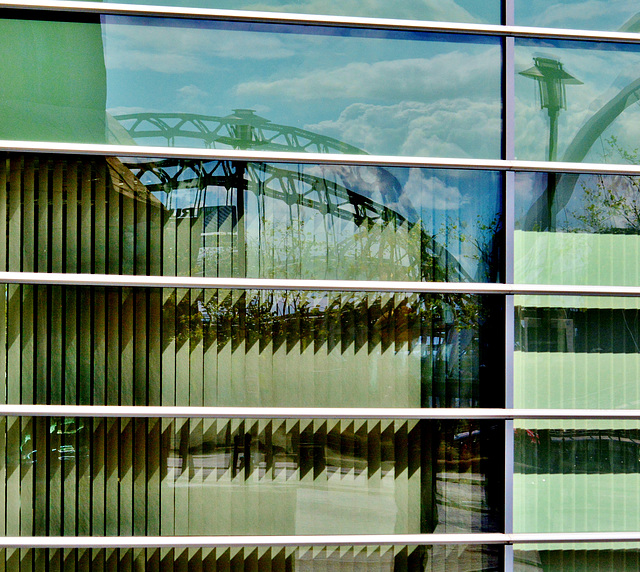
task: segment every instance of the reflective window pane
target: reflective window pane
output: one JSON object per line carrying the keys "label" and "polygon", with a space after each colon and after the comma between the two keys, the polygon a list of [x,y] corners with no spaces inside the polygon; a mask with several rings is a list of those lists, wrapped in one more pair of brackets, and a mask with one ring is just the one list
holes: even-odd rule
{"label": "reflective window pane", "polygon": [[47,572],[51,570],[64,570],[68,572],[80,572],[86,570],[144,570],[150,572],[159,572],[167,570],[204,570],[208,572],[227,572],[231,570],[266,570],[277,572],[303,571],[308,572],[351,572],[355,570],[367,572],[390,572],[398,570],[410,572],[457,572],[461,570],[497,570],[500,560],[500,547],[491,546],[461,545],[452,550],[450,546],[429,545],[425,546],[356,546],[244,547],[191,548],[103,549],[0,549],[0,563],[4,564],[7,570],[29,570],[35,572]]}
{"label": "reflective window pane", "polygon": [[611,298],[567,296],[517,296],[515,304],[515,349],[514,360],[515,406],[525,408],[640,409],[640,388],[637,381],[640,371],[640,300],[633,298]]}
{"label": "reflective window pane", "polygon": [[35,286],[10,285],[1,287],[0,308],[3,324],[0,361],[8,403],[68,404],[317,407],[494,407],[502,405],[502,301],[488,296],[321,292],[294,292]]}
{"label": "reflective window pane", "polygon": [[539,173],[516,173],[515,279],[521,283],[538,283],[613,286],[637,286],[640,280],[640,179],[636,176]]}
{"label": "reflective window pane", "polygon": [[546,0],[515,0],[515,16],[516,24],[530,26],[628,32],[640,32],[640,8],[635,0],[618,0],[614,1],[606,0],[561,0],[550,2]]}
{"label": "reflective window pane", "polygon": [[0,266],[2,270],[21,271],[229,277],[473,282],[498,281],[503,273],[501,176],[495,172],[186,160],[182,159],[130,159],[8,154],[0,162],[0,219]]}
{"label": "reflective window pane", "polygon": [[637,421],[570,421],[515,421],[514,530],[518,532],[612,532],[635,531],[640,528],[640,430]]}
{"label": "reflective window pane", "polygon": [[18,418],[0,419],[6,462],[2,473],[6,492],[6,535],[212,535],[374,534],[496,531],[501,525],[503,495],[501,449],[495,445],[504,428],[490,423],[371,420],[271,420]]}
{"label": "reflective window pane", "polygon": [[[499,157],[501,125],[501,58],[499,38],[353,29],[105,16],[100,23],[26,20],[0,20],[0,69],[4,78],[0,88],[0,139],[230,148],[241,149],[461,157]],[[37,43],[26,40],[37,36]]]}
{"label": "reflective window pane", "polygon": [[516,153],[518,159],[602,163],[640,163],[637,144],[640,109],[636,104],[640,81],[640,46],[614,43],[580,42],[516,39],[515,66],[516,109],[515,113]]}
{"label": "reflective window pane", "polygon": [[640,569],[640,549],[637,544],[631,543],[589,543],[562,545],[557,544],[528,546],[524,545],[514,545],[515,552],[514,569],[518,572],[580,572],[588,570],[597,570],[601,572],[632,572]]}
{"label": "reflective window pane", "polygon": [[383,2],[355,0],[183,0],[127,0],[123,3],[163,5],[221,9],[286,12],[306,14],[323,14],[363,17],[393,18],[453,22],[500,23],[500,0],[487,0],[483,3],[472,0],[445,0],[437,2],[426,0],[397,0],[393,2]]}

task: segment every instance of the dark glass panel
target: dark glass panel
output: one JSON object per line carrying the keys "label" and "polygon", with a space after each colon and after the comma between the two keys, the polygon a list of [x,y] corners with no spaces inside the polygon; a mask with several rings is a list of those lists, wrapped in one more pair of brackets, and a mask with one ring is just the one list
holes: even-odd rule
{"label": "dark glass panel", "polygon": [[2,464],[3,486],[6,491],[6,535],[246,535],[341,534],[372,534],[497,531],[502,525],[503,495],[503,426],[486,422],[377,420],[273,420],[17,418],[1,419],[6,464]]}
{"label": "dark glass panel", "polygon": [[64,272],[227,277],[475,282],[500,280],[503,266],[501,176],[495,172],[257,163],[171,159],[152,160],[8,154],[0,162],[0,225],[0,269],[12,271]]}
{"label": "dark glass panel", "polygon": [[[103,16],[101,23],[7,19],[0,21],[0,68],[3,79],[0,91],[0,139],[106,143],[289,151],[498,158],[501,150],[501,55],[499,38],[374,30],[137,17]],[[29,18],[34,15],[16,11],[15,17]]]}
{"label": "dark glass panel", "polygon": [[640,525],[640,463],[640,434],[637,421],[566,421],[517,422],[515,433],[514,520],[515,532],[605,532],[636,531]]}
{"label": "dark glass panel", "polygon": [[515,58],[515,77],[516,107],[515,111],[516,153],[518,159],[600,163],[639,163],[637,140],[640,111],[636,103],[640,86],[640,48],[635,44],[516,39]]}
{"label": "dark glass panel", "polygon": [[502,405],[503,337],[502,301],[490,296],[204,290],[7,285],[0,297],[0,311],[7,323],[0,346],[0,365],[5,373],[7,398],[10,403],[231,406],[350,407],[447,407],[498,406]]}

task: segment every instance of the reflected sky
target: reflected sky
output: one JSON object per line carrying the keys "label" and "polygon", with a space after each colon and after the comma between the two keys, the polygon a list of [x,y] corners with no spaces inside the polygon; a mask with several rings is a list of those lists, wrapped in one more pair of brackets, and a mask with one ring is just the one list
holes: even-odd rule
{"label": "reflected sky", "polygon": [[[498,38],[273,25],[103,16],[100,24],[80,21],[0,20],[0,65],[5,79],[0,87],[0,139],[90,143],[167,144],[167,140],[134,139],[112,117],[130,113],[183,114],[224,117],[239,109],[249,109],[270,122],[333,138],[368,154],[493,158],[499,158],[501,142],[501,56]],[[197,136],[187,141],[189,146],[205,146]],[[301,151],[293,142],[288,150]]]}
{"label": "reflected sky", "polygon": [[235,109],[250,109],[275,123],[296,127],[335,138],[373,154],[498,157],[500,150],[500,53],[497,40],[408,33],[196,22],[159,20],[104,17],[102,26],[107,76],[107,111],[112,115],[149,111],[190,113],[225,116]]}
{"label": "reflected sky", "polygon": [[553,2],[546,0],[515,0],[515,16],[516,24],[521,25],[547,27],[562,27],[576,29],[588,29],[614,31],[636,32],[640,31],[640,6],[636,0],[565,0]]}
{"label": "reflected sky", "polygon": [[478,22],[499,24],[500,19],[500,0],[487,0],[481,3],[474,0],[397,0],[393,2],[383,2],[379,0],[178,0],[125,0],[125,3],[165,5],[225,9],[287,12],[291,13],[324,14],[367,17],[396,18],[460,22]]}
{"label": "reflected sky", "polygon": [[535,56],[560,61],[565,71],[581,81],[584,85],[566,85],[566,108],[559,111],[557,157],[558,161],[621,163],[637,163],[637,141],[640,136],[640,106],[637,101],[640,85],[640,47],[634,45],[527,40],[516,40],[516,154],[518,159],[533,160],[544,160],[548,159],[549,117],[546,109],[541,109],[537,82],[519,73],[533,66]]}

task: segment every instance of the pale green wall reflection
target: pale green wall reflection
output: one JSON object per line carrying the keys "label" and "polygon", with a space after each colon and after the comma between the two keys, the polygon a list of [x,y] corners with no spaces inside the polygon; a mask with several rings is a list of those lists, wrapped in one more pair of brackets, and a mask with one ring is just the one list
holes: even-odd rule
{"label": "pale green wall reflection", "polygon": [[640,567],[640,548],[637,543],[575,543],[573,544],[556,544],[514,545],[514,571],[519,572],[583,572],[589,570],[597,570],[601,572],[636,572]]}
{"label": "pale green wall reflection", "polygon": [[515,421],[514,532],[612,532],[635,531],[640,528],[640,433],[637,421],[603,421],[590,420],[586,421]]}
{"label": "pale green wall reflection", "polygon": [[[518,159],[531,160],[549,160],[550,138],[555,140],[557,150],[552,160],[575,162],[614,163],[639,163],[636,141],[640,135],[640,109],[636,104],[640,87],[640,50],[634,45],[569,42],[536,40],[516,40],[515,66],[516,114],[516,154]],[[561,65],[563,72],[583,83],[563,86],[567,98],[559,110],[556,135],[550,132],[549,110],[541,99],[540,86],[554,90],[558,84],[551,75],[538,81],[523,73],[535,66],[535,58]]]}
{"label": "pale green wall reflection", "polygon": [[[46,114],[39,114],[36,128],[27,112],[21,114],[27,124],[2,123],[0,138],[97,142],[100,134],[85,135],[84,104],[76,102],[75,89],[96,90],[91,103],[97,105],[105,93],[109,124],[102,140],[109,143],[333,152],[487,158],[499,158],[501,126],[500,72],[501,58],[499,40],[494,38],[252,24],[104,16],[100,28],[96,23],[69,24],[22,21],[5,22],[8,32],[2,39],[8,54],[22,52],[26,32],[37,26],[39,38],[53,36],[61,44],[66,36],[75,37],[65,26],[74,26],[94,39],[95,51],[82,51],[83,67],[76,69],[38,49],[9,66],[2,62],[4,83],[12,86],[11,99],[23,106],[32,99],[32,89],[73,94],[51,102]],[[22,67],[27,63],[33,70],[30,84],[25,85]],[[145,125],[136,127],[136,119],[146,112]],[[63,121],[64,129],[50,129],[49,124]],[[10,115],[14,112],[4,103],[1,114]],[[46,75],[36,71],[48,66]],[[89,66],[93,73],[81,73]]]}
{"label": "pale green wall reflection", "polygon": [[474,0],[397,0],[393,2],[386,2],[379,0],[142,0],[126,0],[125,3],[183,6],[218,9],[268,11],[309,14],[323,14],[365,17],[393,18],[455,22],[465,22],[500,23],[500,0],[488,0],[481,2]]}
{"label": "pale green wall reflection", "polygon": [[640,301],[634,298],[559,296],[517,296],[515,302],[514,402],[516,407],[525,408],[594,409],[640,409],[640,388],[638,381],[640,374]]}
{"label": "pale green wall reflection", "polygon": [[515,20],[517,25],[612,31],[635,32],[640,31],[640,7],[636,0],[562,0],[551,2],[547,0],[515,0]]}
{"label": "pale green wall reflection", "polygon": [[105,143],[106,74],[101,31],[98,24],[57,21],[52,22],[13,20],[0,20],[0,113],[0,138],[14,140],[57,141],[80,141],[90,143]]}

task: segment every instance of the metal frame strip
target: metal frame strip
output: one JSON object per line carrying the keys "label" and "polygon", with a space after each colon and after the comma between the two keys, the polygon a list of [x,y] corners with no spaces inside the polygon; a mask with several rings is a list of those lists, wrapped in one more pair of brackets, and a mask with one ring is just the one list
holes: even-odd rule
{"label": "metal frame strip", "polygon": [[0,275],[0,284],[20,284],[43,285],[167,288],[261,290],[367,292],[470,294],[535,295],[599,296],[608,297],[640,297],[640,286],[604,286],[537,284],[461,283],[399,281],[284,279],[193,277],[62,273],[14,272],[2,271]]}
{"label": "metal frame strip", "polygon": [[459,33],[479,35],[508,36],[523,38],[560,39],[633,43],[640,43],[640,35],[635,33],[585,30],[572,30],[556,28],[468,23],[438,22],[414,20],[340,16],[270,12],[246,10],[232,10],[145,5],[134,5],[115,3],[97,3],[85,1],[59,0],[25,0],[18,2],[0,1],[0,9],[55,11],[109,15],[147,16],[171,18],[184,18],[246,22],[251,22],[357,28],[446,33]]}
{"label": "metal frame strip", "polygon": [[267,536],[114,536],[110,537],[62,536],[12,536],[0,537],[0,548],[51,548],[55,549],[82,548],[200,548],[227,547],[284,547],[394,545],[406,546],[429,545],[491,545],[581,543],[610,542],[640,542],[640,532],[605,532],[601,533],[477,533],[366,535]]}
{"label": "metal frame strip", "polygon": [[551,172],[558,173],[640,175],[640,165],[534,161],[507,159],[481,159],[426,157],[410,157],[379,155],[265,151],[226,149],[209,149],[172,147],[95,144],[0,140],[0,152],[17,152],[59,154],[78,154],[90,156],[107,156],[149,158],[179,158],[201,160],[217,160],[286,163],[404,167],[533,172]]}
{"label": "metal frame strip", "polygon": [[57,405],[1,404],[0,409],[0,416],[33,417],[80,417],[159,418],[210,418],[233,419],[390,419],[407,420],[411,419],[456,420],[463,419],[488,420],[640,420],[640,410],[552,409],[480,408],[323,408],[271,407],[207,407],[185,406],[111,406],[89,405]]}

